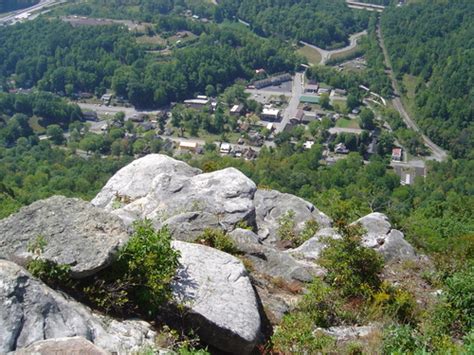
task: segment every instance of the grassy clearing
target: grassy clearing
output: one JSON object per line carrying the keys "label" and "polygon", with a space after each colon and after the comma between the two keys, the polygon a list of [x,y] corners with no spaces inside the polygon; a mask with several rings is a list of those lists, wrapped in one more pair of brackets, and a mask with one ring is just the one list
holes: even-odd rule
{"label": "grassy clearing", "polygon": [[358,45],[353,48],[346,51],[335,53],[331,54],[329,59],[332,60],[336,60],[346,58],[346,57],[349,58],[355,53],[361,50],[360,46]]}
{"label": "grassy clearing", "polygon": [[161,36],[157,35],[153,36],[141,36],[137,38],[137,43],[142,44],[160,45],[164,45],[167,43],[166,42]]}
{"label": "grassy clearing", "polygon": [[409,75],[404,75],[401,83],[399,82],[406,90],[402,95],[401,99],[406,110],[408,111],[409,115],[413,117],[416,111],[415,100],[416,93],[415,95],[415,89],[417,85],[419,80],[417,77]]}
{"label": "grassy clearing", "polygon": [[321,62],[322,58],[320,52],[315,49],[311,47],[307,46],[303,46],[297,50],[297,54],[298,53],[303,56],[307,59],[309,64],[314,65],[318,64]]}
{"label": "grassy clearing", "polygon": [[360,123],[359,119],[354,119],[340,118],[336,123],[336,127],[343,128],[352,128],[359,129],[360,127]]}
{"label": "grassy clearing", "polygon": [[28,123],[35,133],[40,134],[44,134],[46,130],[45,127],[41,126],[40,122],[40,118],[36,116],[32,116],[31,118],[30,116]]}

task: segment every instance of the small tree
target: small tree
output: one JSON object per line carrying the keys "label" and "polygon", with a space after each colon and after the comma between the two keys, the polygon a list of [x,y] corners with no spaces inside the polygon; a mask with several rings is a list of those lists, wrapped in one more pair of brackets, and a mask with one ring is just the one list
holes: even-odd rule
{"label": "small tree", "polygon": [[383,259],[377,252],[372,249],[364,247],[361,242],[361,237],[364,231],[360,225],[348,225],[343,218],[336,220],[336,226],[342,235],[342,239],[327,239],[327,248],[323,250],[320,259],[320,265],[327,269],[326,281],[331,285],[338,289],[343,297],[359,297],[368,298],[378,289],[381,283],[379,275],[383,267]]}
{"label": "small tree", "polygon": [[53,143],[59,145],[64,143],[65,138],[63,132],[63,131],[60,126],[56,124],[52,124],[47,127],[47,129],[46,133]]}

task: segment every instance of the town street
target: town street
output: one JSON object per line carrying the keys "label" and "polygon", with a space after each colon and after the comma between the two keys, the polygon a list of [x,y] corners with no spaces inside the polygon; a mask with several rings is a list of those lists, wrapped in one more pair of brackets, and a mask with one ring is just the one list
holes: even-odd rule
{"label": "town street", "polygon": [[304,84],[304,77],[305,73],[301,73],[297,72],[294,77],[292,89],[292,95],[287,107],[284,111],[282,117],[282,121],[274,123],[275,127],[275,134],[283,131],[287,124],[289,124],[291,118],[295,117],[298,110],[298,106],[300,101],[300,98],[303,92]]}

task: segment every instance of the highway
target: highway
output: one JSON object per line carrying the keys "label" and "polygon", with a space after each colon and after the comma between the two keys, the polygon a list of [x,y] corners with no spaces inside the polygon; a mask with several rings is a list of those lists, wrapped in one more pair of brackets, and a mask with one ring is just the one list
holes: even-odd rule
{"label": "highway", "polygon": [[11,21],[13,25],[16,21],[16,17],[18,16],[25,15],[28,13],[36,12],[48,7],[64,1],[52,0],[41,0],[39,3],[28,8],[17,10],[7,14],[5,17],[1,17],[0,20],[0,25],[2,25],[9,24]]}
{"label": "highway", "polygon": [[400,93],[396,79],[392,69],[390,60],[384,41],[380,25],[380,23],[377,28],[377,36],[384,55],[385,66],[388,68],[388,73],[391,80],[395,96],[392,101],[393,106],[400,114],[406,125],[411,129],[420,134],[421,137],[424,143],[431,151],[431,157],[427,158],[432,160],[443,161],[448,157],[448,153],[440,147],[433,142],[432,142],[430,138],[423,134],[421,130],[405,109],[402,102],[400,98]]}

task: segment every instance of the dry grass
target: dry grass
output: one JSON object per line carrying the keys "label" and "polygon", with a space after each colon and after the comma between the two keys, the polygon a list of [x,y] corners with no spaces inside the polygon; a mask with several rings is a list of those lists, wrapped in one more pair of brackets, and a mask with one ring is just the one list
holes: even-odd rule
{"label": "dry grass", "polygon": [[314,65],[318,64],[321,62],[322,58],[320,52],[315,49],[311,47],[307,46],[303,46],[297,50],[297,54],[298,53],[303,56],[307,59],[309,64]]}

